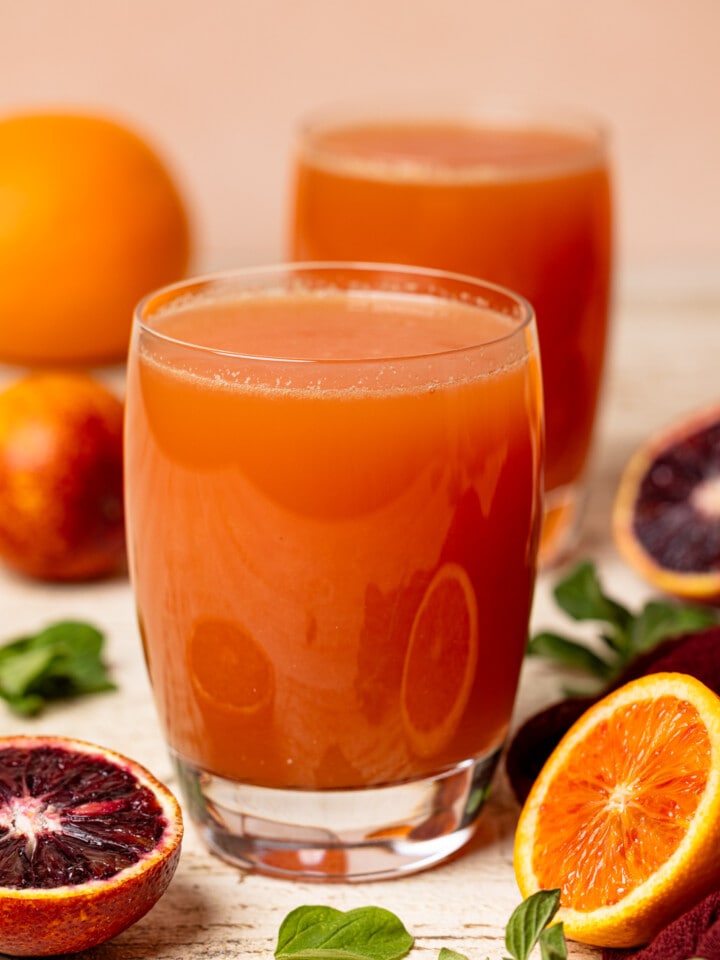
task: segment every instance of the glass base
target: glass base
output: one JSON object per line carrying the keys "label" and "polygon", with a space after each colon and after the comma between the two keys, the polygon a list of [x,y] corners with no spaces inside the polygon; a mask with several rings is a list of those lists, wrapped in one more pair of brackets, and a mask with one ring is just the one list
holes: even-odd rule
{"label": "glass base", "polygon": [[450,857],[471,838],[479,812],[486,798],[500,751],[430,777],[389,786],[346,790],[316,791],[257,787],[220,778],[195,767],[171,752],[189,813],[209,849],[232,864],[266,874],[289,879],[353,882],[390,878],[419,871]]}
{"label": "glass base", "polygon": [[578,543],[586,498],[584,488],[579,483],[554,489],[545,494],[544,512],[539,557],[539,568],[548,569],[563,562]]}

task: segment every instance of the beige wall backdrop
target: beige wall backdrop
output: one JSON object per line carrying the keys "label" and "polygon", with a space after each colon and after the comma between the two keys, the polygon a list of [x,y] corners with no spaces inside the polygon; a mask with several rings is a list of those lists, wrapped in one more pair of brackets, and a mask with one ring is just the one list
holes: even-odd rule
{"label": "beige wall backdrop", "polygon": [[612,129],[618,215],[618,258],[622,283],[643,285],[649,278],[667,288],[720,288],[720,0],[382,0],[0,0],[0,113],[37,106],[87,107],[123,118],[152,140],[174,168],[192,208],[198,243],[195,269],[212,269],[275,260],[283,256],[289,161],[294,127],[305,112],[335,100],[461,95],[466,101],[520,100],[597,112]]}

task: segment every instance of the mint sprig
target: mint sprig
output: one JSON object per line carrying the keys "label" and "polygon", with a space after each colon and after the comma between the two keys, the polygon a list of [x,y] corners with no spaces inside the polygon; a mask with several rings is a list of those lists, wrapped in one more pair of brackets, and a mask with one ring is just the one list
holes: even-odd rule
{"label": "mint sprig", "polygon": [[718,623],[718,614],[714,609],[669,601],[651,600],[635,613],[607,594],[603,588],[594,565],[587,560],[577,565],[568,576],[556,584],[553,594],[558,606],[574,621],[595,621],[600,627],[599,638],[602,642],[601,653],[597,652],[578,640],[556,632],[542,631],[533,635],[528,642],[527,653],[592,676],[599,688],[607,685],[623,672],[636,657],[651,650],[663,640],[688,632],[693,632]]}
{"label": "mint sprig", "polygon": [[[361,907],[345,912],[326,906],[308,905],[298,907],[285,917],[280,928],[274,957],[298,960],[393,960],[406,956],[414,946],[414,939],[397,916],[388,910],[375,906]],[[506,926],[505,945],[512,957],[503,960],[528,960],[534,947],[539,945],[542,960],[567,960],[567,947],[561,923],[550,924],[560,905],[560,889],[547,891],[542,890],[530,896],[515,909]],[[438,960],[469,960],[465,955],[444,947],[439,951]]]}
{"label": "mint sprig", "polygon": [[0,646],[0,696],[12,711],[21,716],[33,716],[39,714],[48,702],[103,691],[115,689],[102,660],[103,634],[92,625],[78,621],[63,621],[49,625],[35,634],[17,638]]}

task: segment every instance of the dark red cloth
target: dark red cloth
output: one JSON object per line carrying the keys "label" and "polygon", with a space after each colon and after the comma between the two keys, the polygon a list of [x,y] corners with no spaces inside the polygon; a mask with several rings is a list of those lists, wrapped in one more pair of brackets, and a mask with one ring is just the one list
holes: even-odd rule
{"label": "dark red cloth", "polygon": [[715,892],[707,897],[689,911],[663,929],[648,946],[637,949],[622,949],[604,948],[602,956],[604,960],[689,960],[695,956],[706,960],[720,960],[720,892]]}
{"label": "dark red cloth", "polygon": [[[512,788],[519,803],[524,803],[531,786],[551,752],[568,729],[599,697],[593,698],[570,698],[554,704],[530,718],[519,728],[511,741],[505,757],[506,771]],[[692,674],[720,695],[720,626],[713,626],[699,632],[669,639],[635,660],[606,692],[647,673],[668,671]]]}
{"label": "dark red cloth", "polygon": [[[720,960],[720,891],[711,894],[679,918],[668,918],[670,922],[648,946],[626,950],[607,948],[603,949],[603,960],[686,960],[697,957],[707,960]],[[510,744],[505,760],[509,781],[517,799],[522,804],[547,758],[564,734],[581,714],[599,698],[576,698],[561,701],[533,716],[520,727]],[[720,627],[714,626],[699,632],[667,640],[632,663],[609,689],[614,689],[639,676],[654,672],[677,672],[691,674],[720,695]]]}

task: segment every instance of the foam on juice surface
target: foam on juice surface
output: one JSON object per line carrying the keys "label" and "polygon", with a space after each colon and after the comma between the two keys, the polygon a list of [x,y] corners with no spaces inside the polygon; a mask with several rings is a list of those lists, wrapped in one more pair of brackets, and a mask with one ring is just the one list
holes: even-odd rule
{"label": "foam on juice surface", "polygon": [[[172,373],[214,382],[215,386],[249,386],[292,390],[312,388],[359,391],[426,389],[447,382],[441,370],[453,365],[453,379],[468,380],[498,372],[526,358],[526,339],[512,335],[520,325],[517,319],[469,303],[440,301],[426,296],[320,293],[280,293],[236,296],[232,301],[202,297],[152,318],[150,326],[160,336],[144,345],[143,359]],[[457,353],[467,352],[466,375],[458,374]]]}

